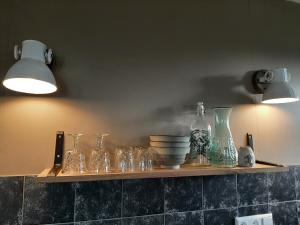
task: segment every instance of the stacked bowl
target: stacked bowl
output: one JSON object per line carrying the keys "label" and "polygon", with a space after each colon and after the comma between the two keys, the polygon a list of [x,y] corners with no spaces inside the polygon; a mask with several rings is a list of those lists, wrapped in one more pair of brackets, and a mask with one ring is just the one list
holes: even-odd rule
{"label": "stacked bowl", "polygon": [[184,164],[187,152],[188,154],[190,150],[190,137],[184,136],[180,136],[158,135],[153,135],[151,136],[150,137],[150,146],[155,154],[156,154],[156,162],[161,168],[174,169],[179,169],[181,164]]}

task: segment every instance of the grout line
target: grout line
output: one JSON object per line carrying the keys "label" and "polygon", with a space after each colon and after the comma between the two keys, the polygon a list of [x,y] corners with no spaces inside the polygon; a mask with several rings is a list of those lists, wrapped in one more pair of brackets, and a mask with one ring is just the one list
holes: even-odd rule
{"label": "grout line", "polygon": [[[237,208],[237,209],[240,208],[244,208],[253,207],[257,206],[268,205],[267,203],[262,203],[260,204],[250,205],[237,207],[233,207],[221,208],[210,209],[202,210],[203,211],[207,211],[222,210],[231,210]],[[285,201],[274,203],[272,204],[277,204],[286,203],[297,202],[294,200],[290,200],[292,201]],[[187,212],[193,212],[191,211],[184,211]]]}
{"label": "grout line", "polygon": [[151,217],[156,216],[160,216],[164,214],[151,214],[149,215],[145,215],[135,216],[123,217],[122,219],[136,218]]}
{"label": "grout line", "polygon": [[[262,203],[260,204],[251,205],[236,207],[219,208],[212,209],[198,210],[185,211],[181,211],[166,213],[167,214],[187,213],[192,212],[197,212],[201,211],[203,212],[208,211],[225,210],[231,210],[241,208],[245,208],[258,206],[269,205],[266,203]],[[296,200],[292,200],[290,201],[284,201],[273,203],[271,204],[282,204],[287,203],[300,202]],[[151,216],[159,215],[161,214],[154,214]],[[138,217],[142,217],[144,216],[140,216]],[[136,217],[135,215],[134,217]]]}
{"label": "grout line", "polygon": [[[91,222],[97,222],[110,221],[121,220],[121,218],[109,218],[111,219],[106,219],[90,220],[85,220],[77,221],[74,223],[78,223]],[[70,222],[66,222],[66,223],[50,224],[49,225],[55,225],[66,224],[70,224]],[[49,224],[41,224],[43,225],[47,225]]]}
{"label": "grout line", "polygon": [[239,204],[239,200],[238,187],[238,174],[235,174],[235,184],[236,188],[235,186],[236,190],[236,208],[238,209]]}
{"label": "grout line", "polygon": [[[297,200],[298,198],[297,193],[296,189],[297,191],[298,182],[297,184],[296,173],[296,166],[293,166],[293,172],[292,174],[294,178],[294,182],[295,186],[294,187],[296,202],[296,207],[297,215],[299,215],[299,209],[298,204],[299,204]],[[300,225],[300,220],[298,217],[298,225]]]}
{"label": "grout line", "polygon": [[124,195],[123,197],[124,193],[124,181],[122,178],[121,183],[121,218],[123,218],[123,213],[124,201],[123,199]]}
{"label": "grout line", "polygon": [[[137,218],[150,217],[157,216],[161,216],[165,214],[148,214],[150,215],[146,215],[134,216],[126,217],[122,217],[122,219]],[[121,219],[119,218],[113,218],[116,219]]]}
{"label": "grout line", "polygon": [[204,215],[204,177],[203,176],[201,177],[202,181],[202,186],[201,184],[202,192],[202,203],[201,212],[202,212],[200,216],[200,224],[202,220],[203,224],[205,224]]}
{"label": "grout line", "polygon": [[[137,218],[150,217],[159,216],[163,216],[163,214],[151,214],[149,215],[133,216],[129,217],[125,217],[121,218],[122,217],[114,218],[106,219],[92,220],[88,220],[76,221],[76,223],[89,222],[96,222],[111,221],[120,220],[122,224],[122,220],[125,219]],[[65,224],[69,224],[68,222],[66,223],[60,223],[56,225]],[[41,224],[44,225],[53,225],[51,224]]]}
{"label": "grout line", "polygon": [[166,184],[165,183],[166,179],[162,179],[163,183],[163,209],[164,207],[163,216],[163,224],[165,225],[166,218],[165,220],[166,214],[166,210],[165,197],[166,192],[165,194],[166,191],[165,190]]}
{"label": "grout line", "polygon": [[297,193],[296,189],[297,191],[297,185],[298,187],[296,179],[296,168],[294,165],[293,170],[292,176],[294,177],[294,181],[295,187],[294,185],[295,197],[297,201],[298,198]]}
{"label": "grout line", "polygon": [[[224,210],[230,210],[237,209],[237,207],[233,206],[234,207],[220,208],[213,209],[199,210],[205,212],[207,211],[211,211]],[[257,206],[256,204],[255,206]],[[187,212],[189,212],[188,210]],[[191,212],[193,212],[192,210]]]}
{"label": "grout line", "polygon": [[269,204],[270,206],[273,205],[283,204],[288,203],[292,203],[296,202],[296,203],[299,201],[295,200],[288,200],[290,201],[286,201],[274,202]]}
{"label": "grout line", "polygon": [[76,196],[77,188],[77,183],[72,183],[74,184],[73,189],[74,187],[74,202],[73,215],[73,219],[74,225],[75,225],[76,216],[75,212],[76,214],[76,198],[77,194]]}
{"label": "grout line", "polygon": [[269,189],[270,179],[268,171],[266,174],[267,176],[267,200],[268,208],[268,212],[271,212],[270,199],[270,187]]}
{"label": "grout line", "polygon": [[203,211],[204,207],[204,179],[202,175],[202,188],[201,186],[202,190],[202,207],[201,207]]}
{"label": "grout line", "polygon": [[21,220],[21,224],[23,224],[24,218],[24,206],[25,192],[25,175],[23,178],[23,188],[22,193],[23,191],[22,196],[22,213]]}
{"label": "grout line", "polygon": [[178,214],[189,213],[198,212],[202,212],[205,210],[192,210],[190,211],[179,211],[166,213],[166,215]]}
{"label": "grout line", "polygon": [[[62,223],[48,224],[38,224],[41,225],[69,225],[70,223],[74,223],[72,222],[64,222],[66,223]],[[75,225],[75,223],[73,224]]]}

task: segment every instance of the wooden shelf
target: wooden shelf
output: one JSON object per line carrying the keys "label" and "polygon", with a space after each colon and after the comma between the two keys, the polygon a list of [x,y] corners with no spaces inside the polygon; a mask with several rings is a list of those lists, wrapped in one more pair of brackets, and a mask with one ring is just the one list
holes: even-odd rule
{"label": "wooden shelf", "polygon": [[177,170],[164,169],[156,168],[151,171],[147,172],[130,172],[124,173],[118,172],[114,172],[103,174],[73,174],[71,175],[62,173],[60,169],[56,176],[51,169],[46,169],[38,175],[37,180],[40,182],[52,183],[61,182],[78,182],[87,181],[108,180],[131,179],[159,178],[176,177],[201,176],[219,175],[234,174],[251,173],[274,172],[282,172],[290,170],[288,167],[260,161],[261,162],[257,162],[256,167],[252,168],[239,167],[233,168],[227,168],[205,167],[198,167],[184,166]]}

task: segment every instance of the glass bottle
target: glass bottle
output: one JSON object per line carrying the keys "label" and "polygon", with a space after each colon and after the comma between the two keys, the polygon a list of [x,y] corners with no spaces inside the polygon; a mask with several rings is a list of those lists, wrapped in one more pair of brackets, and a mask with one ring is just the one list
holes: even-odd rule
{"label": "glass bottle", "polygon": [[211,149],[209,157],[212,165],[218,167],[233,167],[237,166],[238,162],[238,155],[232,136],[229,124],[229,119],[232,109],[223,107],[221,108],[215,108],[214,111],[215,126]]}
{"label": "glass bottle", "polygon": [[211,127],[209,121],[206,119],[205,114],[205,110],[203,102],[198,102],[197,105],[197,115],[193,122],[192,123],[190,129],[191,129],[190,142],[190,152],[187,156],[187,164],[190,164],[194,166],[209,166],[210,164],[208,158],[208,152],[210,151],[211,139]]}

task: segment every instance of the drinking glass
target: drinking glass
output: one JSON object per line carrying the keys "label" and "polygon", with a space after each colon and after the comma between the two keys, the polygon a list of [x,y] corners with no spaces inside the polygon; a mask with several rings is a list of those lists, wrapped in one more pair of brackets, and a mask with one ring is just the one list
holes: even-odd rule
{"label": "drinking glass", "polygon": [[133,148],[130,147],[129,150],[125,151],[126,159],[127,166],[127,170],[130,172],[133,172],[135,169],[135,159],[134,155]]}
{"label": "drinking glass", "polygon": [[79,146],[79,142],[80,138],[83,134],[67,134],[73,138],[73,145],[72,149],[66,151],[64,157],[63,168],[62,172],[65,173],[84,173],[87,171],[86,166],[85,155],[82,151]]}
{"label": "drinking glass", "polygon": [[123,172],[128,172],[141,171],[143,172],[152,170],[153,166],[153,157],[152,152],[148,149],[141,147],[123,147],[121,148],[117,148],[116,151],[116,167],[118,171]]}
{"label": "drinking glass", "polygon": [[89,171],[93,173],[97,173],[97,174],[101,172],[106,172],[104,173],[110,172],[110,156],[109,152],[105,149],[104,144],[104,138],[110,134],[105,133],[107,134],[97,134],[96,137],[96,148],[92,151],[89,164]]}
{"label": "drinking glass", "polygon": [[143,172],[146,171],[151,171],[153,168],[153,156],[151,151],[148,147],[148,149],[144,148],[141,147],[140,149],[139,160],[138,158],[139,166],[139,170]]}
{"label": "drinking glass", "polygon": [[125,151],[121,148],[116,148],[116,158],[115,163],[116,161],[116,166],[117,170],[118,170],[123,173],[127,171],[127,159]]}
{"label": "drinking glass", "polygon": [[121,172],[132,172],[134,171],[136,166],[135,163],[136,163],[135,158],[134,149],[131,147],[120,147],[116,148],[116,157],[115,161],[117,170]]}

